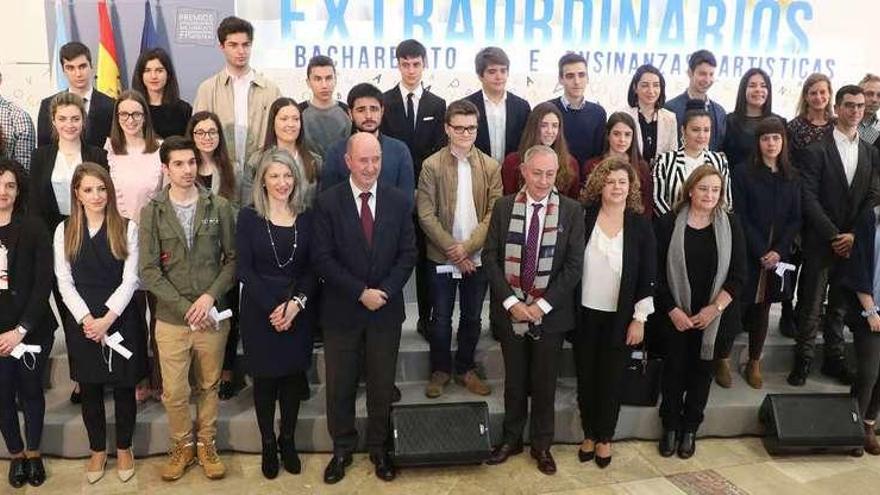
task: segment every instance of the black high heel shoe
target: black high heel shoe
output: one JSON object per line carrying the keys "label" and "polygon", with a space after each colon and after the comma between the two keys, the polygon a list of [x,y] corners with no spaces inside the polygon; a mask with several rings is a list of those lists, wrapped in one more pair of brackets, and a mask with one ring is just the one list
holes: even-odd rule
{"label": "black high heel shoe", "polygon": [[27,483],[28,477],[26,469],[26,459],[22,457],[10,459],[10,463],[8,477],[9,484],[14,488],[21,488]]}
{"label": "black high heel shoe", "polygon": [[28,483],[32,486],[37,487],[42,485],[46,480],[46,474],[44,465],[42,461],[41,457],[36,457],[32,458],[28,458],[26,464],[26,469],[28,477]]}
{"label": "black high heel shoe", "polygon": [[595,451],[584,451],[579,448],[577,453],[579,462],[584,463],[592,461],[595,457]]}
{"label": "black high heel shoe", "polygon": [[[612,460],[612,456],[610,455],[606,457],[598,456],[600,455],[596,454],[595,459],[596,465],[600,468],[604,469],[605,468],[610,464]],[[610,447],[610,443],[609,441],[609,445]]]}

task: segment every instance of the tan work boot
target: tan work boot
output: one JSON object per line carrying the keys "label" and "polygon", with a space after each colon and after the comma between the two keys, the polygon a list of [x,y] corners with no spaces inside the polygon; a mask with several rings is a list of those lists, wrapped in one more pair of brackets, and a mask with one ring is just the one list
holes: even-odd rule
{"label": "tan work boot", "polygon": [[442,395],[446,386],[450,380],[450,374],[440,371],[434,371],[431,375],[430,380],[425,389],[425,395],[429,398],[436,398]]}
{"label": "tan work boot", "polygon": [[187,468],[195,462],[195,450],[192,442],[186,441],[182,441],[173,446],[169,454],[167,463],[163,466],[161,476],[164,481],[175,481],[181,478],[185,472]]}
{"label": "tan work boot", "polygon": [[478,376],[474,370],[470,370],[463,375],[456,375],[455,378],[456,383],[465,387],[469,391],[477,395],[486,396],[491,395],[491,388]]}
{"label": "tan work boot", "polygon": [[215,442],[213,440],[207,443],[199,441],[197,444],[197,449],[198,463],[202,466],[205,476],[210,479],[219,479],[224,477],[226,472],[225,466],[217,453]]}
{"label": "tan work boot", "polygon": [[868,453],[872,455],[880,455],[880,443],[877,438],[874,429],[876,425],[872,424],[864,423],[865,440],[864,441],[864,450]]}
{"label": "tan work boot", "polygon": [[752,360],[750,359],[747,364],[745,376],[747,382],[752,388],[761,389],[763,385],[763,382],[760,365],[761,364],[760,360]]}
{"label": "tan work boot", "polygon": [[730,365],[730,361],[729,357],[724,359],[715,359],[715,380],[718,385],[724,388],[731,388],[732,384],[732,379]]}

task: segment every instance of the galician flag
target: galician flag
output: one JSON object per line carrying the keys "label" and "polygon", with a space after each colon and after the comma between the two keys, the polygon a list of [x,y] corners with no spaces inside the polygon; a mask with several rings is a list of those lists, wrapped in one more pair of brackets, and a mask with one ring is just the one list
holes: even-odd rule
{"label": "galician flag", "polygon": [[113,98],[117,97],[120,91],[120,74],[112,27],[107,7],[106,0],[99,0],[98,5],[99,31],[99,44],[97,62],[97,79],[96,88],[100,91]]}

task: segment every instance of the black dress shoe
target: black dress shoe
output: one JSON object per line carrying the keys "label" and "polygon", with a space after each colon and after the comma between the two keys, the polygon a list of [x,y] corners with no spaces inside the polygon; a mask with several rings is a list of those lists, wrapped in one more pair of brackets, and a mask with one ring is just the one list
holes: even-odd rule
{"label": "black dress shoe", "polygon": [[346,455],[334,455],[326,467],[323,476],[324,482],[328,484],[334,484],[342,480],[345,475],[345,468],[353,463],[351,454]]}
{"label": "black dress shoe", "polygon": [[851,385],[854,381],[854,374],[847,365],[845,357],[840,356],[838,357],[828,358],[824,360],[821,370],[821,374],[835,379],[840,383],[844,385]]}
{"label": "black dress shoe", "polygon": [[603,457],[596,455],[595,458],[596,465],[600,468],[604,469],[605,468],[610,464],[612,460],[612,456],[604,457]]}
{"label": "black dress shoe", "polygon": [[519,454],[523,452],[523,446],[520,444],[518,445],[503,443],[493,449],[492,453],[485,463],[488,465],[495,465],[503,463],[511,456]]}
{"label": "black dress shoe", "polygon": [[549,449],[547,450],[537,450],[531,449],[530,452],[531,456],[537,461],[537,466],[539,471],[546,475],[551,475],[555,474],[557,469],[555,462]]}
{"label": "black dress shoe", "polygon": [[392,391],[391,402],[394,403],[400,402],[400,401],[402,397],[400,389],[398,388],[396,384],[395,384]]}
{"label": "black dress shoe", "polygon": [[218,395],[219,399],[225,401],[230,399],[236,395],[234,385],[231,381],[220,380],[218,390]]}
{"label": "black dress shoe", "polygon": [[659,452],[662,457],[670,457],[675,454],[678,447],[678,433],[674,430],[665,430],[661,437],[658,448]]}
{"label": "black dress shoe", "polygon": [[302,468],[301,461],[298,455],[293,438],[278,437],[278,443],[282,462],[286,471],[292,474],[300,474]]}
{"label": "black dress shoe", "polygon": [[584,451],[579,448],[577,453],[579,462],[584,463],[591,461],[595,458],[595,451]]}
{"label": "black dress shoe", "polygon": [[26,459],[22,457],[20,458],[15,458],[11,459],[10,463],[8,479],[10,485],[15,488],[20,488],[25,485],[28,479],[28,475],[26,469]]}
{"label": "black dress shoe", "polygon": [[689,459],[694,455],[696,446],[695,448],[696,437],[695,432],[686,431],[682,435],[681,441],[678,447],[678,457],[682,459]]}
{"label": "black dress shoe", "polygon": [[26,468],[28,480],[27,480],[30,485],[36,487],[41,486],[46,480],[46,474],[44,465],[40,456],[33,458],[28,458],[26,464]]}
{"label": "black dress shoe", "polygon": [[794,367],[786,379],[788,383],[793,386],[801,386],[805,385],[808,375],[809,377],[811,366],[811,359],[807,358],[800,357],[796,358]]}
{"label": "black dress shoe", "polygon": [[277,446],[276,442],[274,440],[270,442],[264,442],[262,445],[262,453],[261,464],[262,472],[265,478],[270,479],[276,478],[279,472],[279,464]]}
{"label": "black dress shoe", "polygon": [[381,455],[372,455],[370,456],[375,468],[375,473],[378,478],[384,481],[389,482],[395,479],[396,475],[396,471],[390,458],[386,453]]}

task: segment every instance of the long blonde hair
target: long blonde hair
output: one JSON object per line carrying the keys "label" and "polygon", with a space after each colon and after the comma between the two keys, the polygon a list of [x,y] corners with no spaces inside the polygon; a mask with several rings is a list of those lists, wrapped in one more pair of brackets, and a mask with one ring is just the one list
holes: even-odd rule
{"label": "long blonde hair", "polygon": [[102,181],[106,189],[107,199],[105,210],[105,222],[108,242],[112,254],[118,261],[128,258],[127,239],[126,231],[129,223],[118,212],[115,189],[109,173],[100,165],[90,162],[84,162],[75,169],[71,182],[70,196],[72,201],[71,213],[64,230],[64,247],[65,255],[69,262],[73,262],[77,258],[87,227],[83,204],[77,198],[76,193],[84,177],[89,176]]}

